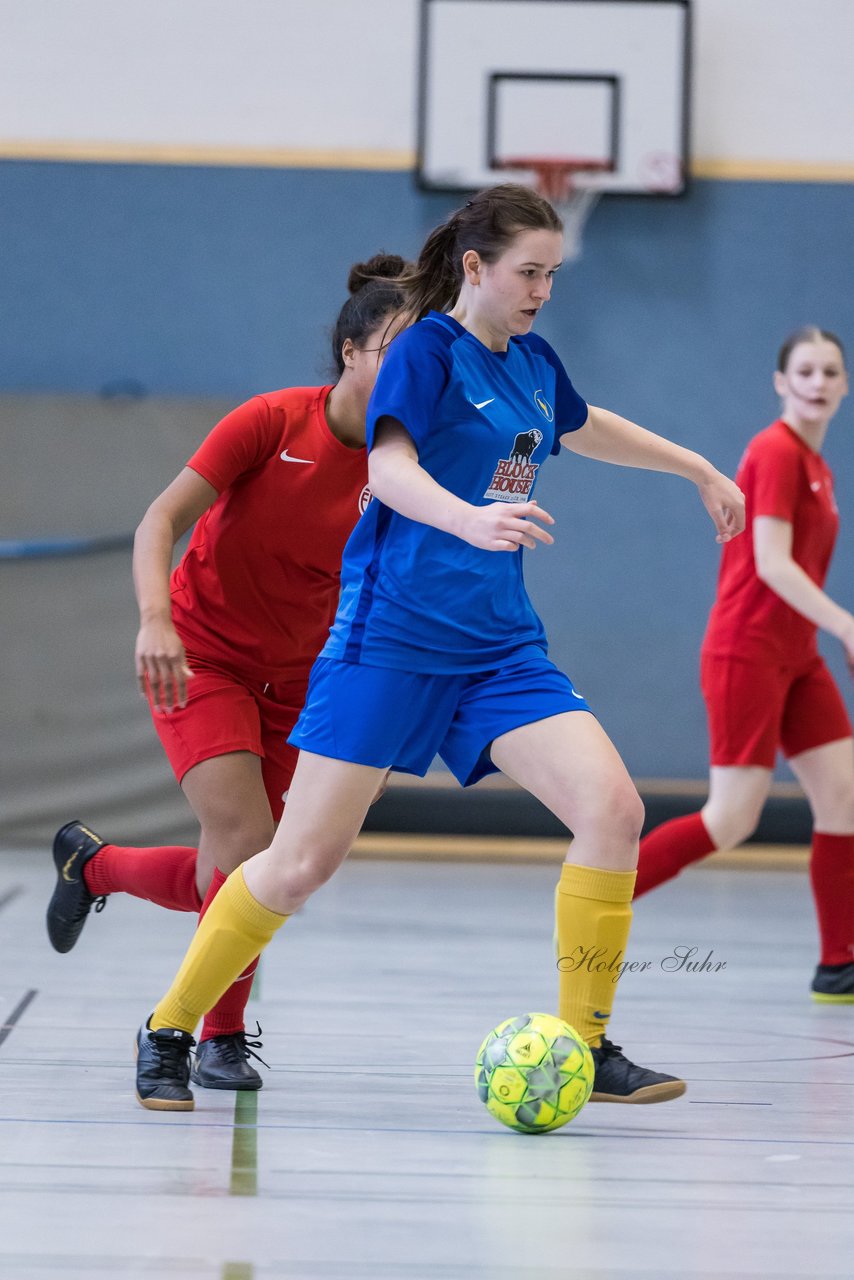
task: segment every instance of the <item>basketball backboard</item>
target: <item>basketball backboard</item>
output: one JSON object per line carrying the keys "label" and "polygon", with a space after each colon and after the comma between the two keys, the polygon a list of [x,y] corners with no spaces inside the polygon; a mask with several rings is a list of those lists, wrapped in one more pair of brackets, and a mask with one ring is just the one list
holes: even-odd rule
{"label": "basketball backboard", "polygon": [[508,161],[520,157],[590,160],[592,172],[584,180],[607,194],[679,195],[685,191],[688,154],[688,96],[690,41],[690,0],[422,0],[417,174],[420,184],[429,190],[470,191],[505,180],[533,181],[531,172],[508,167]]}

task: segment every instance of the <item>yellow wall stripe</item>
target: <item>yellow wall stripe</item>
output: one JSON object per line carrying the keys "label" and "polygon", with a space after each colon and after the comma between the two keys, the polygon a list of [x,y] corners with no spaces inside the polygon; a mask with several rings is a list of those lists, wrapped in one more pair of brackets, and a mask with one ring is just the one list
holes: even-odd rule
{"label": "yellow wall stripe", "polygon": [[691,173],[698,178],[739,181],[841,183],[854,183],[854,165],[788,161],[736,160],[716,158],[698,158],[691,162]]}
{"label": "yellow wall stripe", "polygon": [[388,149],[291,149],[115,143],[17,140],[0,138],[0,159],[200,166],[335,169],[405,170],[414,169],[415,157],[414,152]]}
{"label": "yellow wall stripe", "polygon": [[[406,171],[415,168],[415,152],[403,149],[357,149],[269,148],[171,145],[147,143],[80,142],[0,138],[0,159],[17,160],[228,167]],[[691,170],[694,177],[727,181],[854,183],[854,165],[816,162],[747,160],[701,157],[692,161]]]}

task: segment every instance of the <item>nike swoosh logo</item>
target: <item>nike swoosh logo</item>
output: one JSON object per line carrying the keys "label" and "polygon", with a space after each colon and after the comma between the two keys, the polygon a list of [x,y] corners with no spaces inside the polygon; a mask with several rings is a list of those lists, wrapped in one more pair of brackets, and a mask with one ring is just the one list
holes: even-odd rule
{"label": "nike swoosh logo", "polygon": [[62,869],[62,877],[65,882],[70,883],[76,883],[75,878],[69,875],[69,870],[77,858],[79,853],[79,848],[72,855],[64,865]]}
{"label": "nike swoosh logo", "polygon": [[602,1020],[607,1020],[610,1014],[597,1011],[594,1011],[593,1016],[595,1019]]}
{"label": "nike swoosh logo", "polygon": [[470,401],[476,409],[483,409],[488,405],[494,402],[495,397],[479,402]]}
{"label": "nike swoosh logo", "polygon": [[280,455],[281,460],[288,462],[291,462],[310,465],[314,464],[314,460],[309,460],[297,458],[290,455],[286,448]]}

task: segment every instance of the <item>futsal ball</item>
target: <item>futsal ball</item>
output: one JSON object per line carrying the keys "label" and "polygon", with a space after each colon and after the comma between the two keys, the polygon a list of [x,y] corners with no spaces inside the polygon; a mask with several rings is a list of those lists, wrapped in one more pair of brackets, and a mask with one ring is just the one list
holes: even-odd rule
{"label": "futsal ball", "polygon": [[488,1034],[478,1052],[475,1068],[475,1081],[480,1098],[494,1117],[512,1129],[527,1133],[539,1133],[558,1128],[577,1116],[589,1098],[593,1088],[594,1066],[589,1047],[568,1023],[552,1015],[535,1013],[506,1019]]}

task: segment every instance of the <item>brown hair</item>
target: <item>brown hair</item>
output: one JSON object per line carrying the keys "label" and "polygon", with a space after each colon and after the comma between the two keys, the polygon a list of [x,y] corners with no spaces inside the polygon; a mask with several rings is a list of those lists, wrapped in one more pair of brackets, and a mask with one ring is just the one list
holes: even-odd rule
{"label": "brown hair", "polygon": [[475,250],[485,262],[492,263],[498,259],[519,232],[526,230],[563,231],[563,223],[551,205],[534,191],[522,185],[505,183],[480,191],[430,233],[413,268],[398,280],[406,294],[405,319],[410,324],[423,317],[429,310],[448,311],[455,302],[463,281],[462,257],[467,250]]}
{"label": "brown hair", "polygon": [[338,376],[345,370],[342,349],[344,341],[349,338],[358,349],[387,316],[400,309],[404,302],[404,295],[399,282],[404,273],[412,270],[412,264],[399,256],[381,251],[366,262],[353,264],[350,271],[347,284],[350,296],[342,307],[333,330],[331,341],[333,358]]}
{"label": "brown hair", "polygon": [[783,343],[778,354],[777,367],[778,372],[785,373],[793,350],[801,343],[810,343],[824,340],[833,344],[838,348],[844,365],[846,364],[846,358],[845,349],[841,340],[832,332],[813,326],[804,326],[790,334]]}

